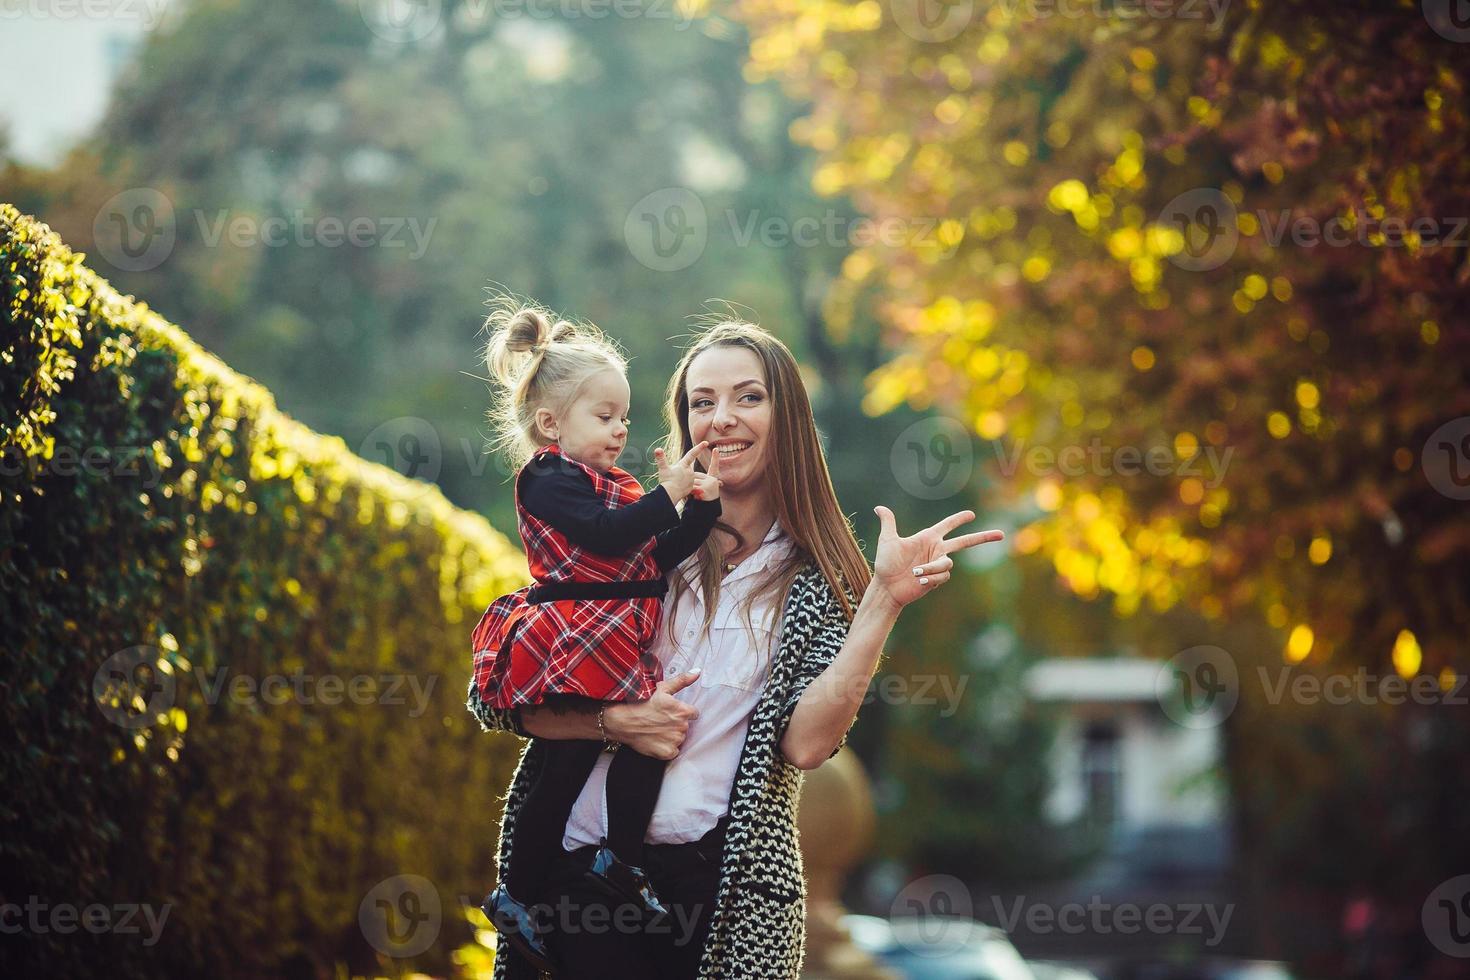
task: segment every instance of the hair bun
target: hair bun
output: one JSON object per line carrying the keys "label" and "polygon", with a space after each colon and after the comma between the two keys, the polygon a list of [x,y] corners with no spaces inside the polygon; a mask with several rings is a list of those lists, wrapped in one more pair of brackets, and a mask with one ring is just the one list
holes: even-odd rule
{"label": "hair bun", "polygon": [[526,352],[537,354],[543,352],[547,344],[553,337],[554,329],[547,316],[540,311],[529,307],[523,307],[515,312],[504,325],[506,350],[519,353]]}

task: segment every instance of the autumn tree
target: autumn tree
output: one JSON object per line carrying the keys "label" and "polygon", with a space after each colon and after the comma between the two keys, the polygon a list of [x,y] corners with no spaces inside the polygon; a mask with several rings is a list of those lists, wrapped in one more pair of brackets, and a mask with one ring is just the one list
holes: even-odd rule
{"label": "autumn tree", "polygon": [[1467,376],[1470,183],[1463,41],[1452,21],[1422,15],[1418,4],[1241,3],[1228,5],[1011,2],[810,4],[792,0],[740,0],[733,9],[753,30],[748,78],[777,77],[812,109],[791,131],[822,154],[813,184],[822,194],[845,195],[896,232],[851,254],[826,306],[836,330],[865,305],[880,312],[893,355],[870,379],[866,410],[936,406],[968,427],[1037,517],[1016,537],[1019,551],[1043,555],[1077,595],[1109,598],[1121,615],[1188,604],[1214,620],[1257,608],[1280,633],[1288,661],[1391,664],[1406,677],[1426,671],[1448,686],[1470,616],[1463,588],[1470,556],[1470,418]]}

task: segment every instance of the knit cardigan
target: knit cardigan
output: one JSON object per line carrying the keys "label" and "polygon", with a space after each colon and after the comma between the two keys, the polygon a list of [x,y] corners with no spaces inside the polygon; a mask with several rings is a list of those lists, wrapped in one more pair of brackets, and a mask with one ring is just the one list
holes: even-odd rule
{"label": "knit cardigan", "polygon": [[[804,954],[806,888],[796,826],[797,810],[803,772],[780,756],[779,744],[801,695],[834,659],[845,641],[850,624],[832,588],[814,564],[800,570],[787,595],[781,628],[766,686],[752,714],[733,785],[718,888],[697,980],[796,980]],[[494,709],[483,703],[472,681],[467,705],[485,730],[509,731],[528,739],[506,795],[497,854],[499,881],[508,880],[511,840],[518,813],[544,759],[544,741],[528,736],[514,711]],[[535,969],[498,942],[493,980],[535,980]],[[845,732],[833,755],[847,742]]]}

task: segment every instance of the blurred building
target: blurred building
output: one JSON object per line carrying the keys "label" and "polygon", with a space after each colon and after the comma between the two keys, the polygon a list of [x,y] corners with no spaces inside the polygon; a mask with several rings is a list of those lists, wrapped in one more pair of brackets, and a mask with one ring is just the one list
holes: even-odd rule
{"label": "blurred building", "polygon": [[[1046,806],[1050,823],[1088,841],[1093,855],[1080,875],[1048,889],[1044,901],[1053,908],[1075,903],[1179,909],[1209,903],[1221,909],[1230,903],[1230,842],[1228,800],[1225,794],[1223,724],[1208,718],[1181,724],[1164,709],[1160,694],[1162,662],[1122,657],[1042,660],[1028,672],[1025,689],[1034,702],[1055,705],[1062,717],[1049,765],[1054,786]],[[1105,955],[1146,952],[1180,938],[1148,931],[1096,930],[1028,936],[1023,928],[1013,938],[1027,954]]]}
{"label": "blurred building", "polygon": [[25,84],[0,87],[0,127],[9,133],[9,153],[25,163],[44,166],[55,165],[76,140],[89,131],[104,115],[116,76],[130,63],[138,45],[165,20],[175,0],[111,0],[102,4],[37,1],[0,5],[0,36],[9,75],[27,80]]}

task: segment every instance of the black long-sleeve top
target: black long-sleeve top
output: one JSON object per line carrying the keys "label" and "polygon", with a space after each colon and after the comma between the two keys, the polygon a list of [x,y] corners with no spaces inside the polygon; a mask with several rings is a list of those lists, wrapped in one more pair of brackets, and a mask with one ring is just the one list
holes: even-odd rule
{"label": "black long-sleeve top", "polygon": [[611,557],[622,556],[650,537],[657,538],[652,556],[661,571],[667,573],[695,552],[704,541],[723,511],[719,500],[703,501],[688,497],[681,516],[665,489],[660,485],[631,504],[610,510],[595,491],[586,473],[561,457],[544,457],[543,464],[525,468],[519,479],[519,500],[529,513],[560,531],[572,544],[596,554]]}

